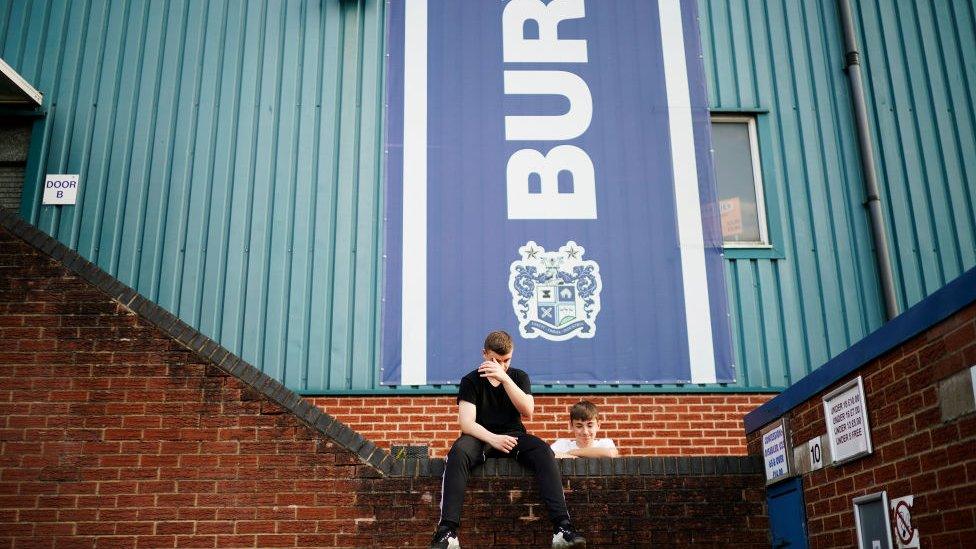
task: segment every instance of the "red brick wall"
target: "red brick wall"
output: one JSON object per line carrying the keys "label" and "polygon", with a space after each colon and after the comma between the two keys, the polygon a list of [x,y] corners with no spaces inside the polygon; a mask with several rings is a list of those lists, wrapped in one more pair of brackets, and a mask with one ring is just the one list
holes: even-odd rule
{"label": "red brick wall", "polygon": [[[584,398],[599,406],[604,418],[601,424],[601,436],[613,438],[623,455],[746,455],[746,444],[742,419],[746,413],[768,400],[772,395],[743,394],[667,395],[547,395],[536,395],[536,415],[526,426],[529,431],[548,441],[571,436],[568,427],[568,407]],[[428,396],[370,397],[316,397],[308,399],[386,449],[395,444],[427,444],[433,456],[444,457],[459,433],[457,426],[457,407],[455,396]]]}
{"label": "red brick wall", "polygon": [[372,516],[370,510],[352,506],[370,470],[347,452],[174,341],[57,264],[44,258],[0,227],[0,537],[0,547],[273,547],[357,545],[357,517]]}
{"label": "red brick wall", "polygon": [[[976,304],[973,304],[931,329],[881,357],[835,385],[862,374],[874,452],[870,455],[837,467],[829,466],[805,475],[803,479],[809,537],[812,547],[856,546],[852,498],[886,489],[889,499],[914,495],[913,522],[921,534],[921,547],[969,547],[976,538],[976,414],[969,414],[943,424],[938,401],[938,382],[952,374],[976,363]],[[798,445],[825,432],[821,393],[790,412],[793,444]],[[760,454],[758,432],[750,435],[750,453]]]}
{"label": "red brick wall", "polygon": [[[239,379],[195,353],[80,278],[15,237],[0,225],[0,548],[325,547],[425,547],[437,517],[441,480],[434,472],[385,476],[320,430],[312,427]],[[727,459],[725,472],[703,468],[704,460],[668,460],[671,470],[609,475],[581,474],[563,476],[570,510],[594,546],[630,547],[674,545],[715,548],[731,537],[744,547],[766,547],[768,527],[762,500],[762,479],[739,459]],[[547,546],[551,531],[530,477],[497,475],[473,478],[467,494],[462,535],[467,546]],[[651,463],[633,458],[572,463],[636,467]]]}

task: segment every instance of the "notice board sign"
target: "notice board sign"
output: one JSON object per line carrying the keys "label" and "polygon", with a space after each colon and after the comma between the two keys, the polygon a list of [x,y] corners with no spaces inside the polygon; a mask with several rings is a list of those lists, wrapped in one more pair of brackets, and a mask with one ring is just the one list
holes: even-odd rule
{"label": "notice board sign", "polygon": [[824,413],[831,453],[835,465],[843,463],[873,453],[866,403],[864,393],[862,377],[858,376],[823,397]]}
{"label": "notice board sign", "polygon": [[485,334],[503,329],[515,338],[515,365],[528,371],[534,384],[611,383],[729,383],[735,379],[724,270],[721,224],[710,151],[710,124],[696,0],[493,0],[399,0],[387,3],[384,237],[381,382],[392,386],[454,383],[477,366]]}
{"label": "notice board sign", "polygon": [[761,435],[766,484],[769,485],[793,476],[792,451],[790,443],[790,435],[788,429],[788,423],[784,417],[769,425],[761,431]]}

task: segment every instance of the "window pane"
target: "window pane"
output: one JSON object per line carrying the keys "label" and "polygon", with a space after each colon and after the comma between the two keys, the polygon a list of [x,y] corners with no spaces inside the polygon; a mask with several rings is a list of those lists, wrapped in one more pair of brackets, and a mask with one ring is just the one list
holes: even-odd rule
{"label": "window pane", "polygon": [[728,243],[740,242],[763,243],[757,204],[756,187],[752,163],[753,157],[748,124],[744,122],[721,122],[715,121],[712,125],[712,132],[716,178],[724,241]]}

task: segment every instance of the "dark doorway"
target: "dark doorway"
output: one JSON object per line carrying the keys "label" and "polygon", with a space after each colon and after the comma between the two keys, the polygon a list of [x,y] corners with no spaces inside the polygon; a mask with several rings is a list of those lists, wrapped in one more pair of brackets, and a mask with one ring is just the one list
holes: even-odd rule
{"label": "dark doorway", "polygon": [[795,477],[767,487],[767,501],[770,524],[772,547],[777,548],[804,549],[808,548],[806,528],[806,518],[803,494],[802,477]]}

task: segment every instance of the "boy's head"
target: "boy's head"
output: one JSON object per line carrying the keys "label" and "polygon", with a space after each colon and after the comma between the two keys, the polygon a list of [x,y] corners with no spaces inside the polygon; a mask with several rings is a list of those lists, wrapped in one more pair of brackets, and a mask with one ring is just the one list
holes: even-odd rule
{"label": "boy's head", "polygon": [[507,332],[499,330],[489,333],[486,338],[484,343],[483,354],[485,360],[497,362],[507,369],[509,367],[514,348],[514,344],[512,338]]}
{"label": "boy's head", "polygon": [[570,427],[576,440],[578,447],[583,448],[592,445],[596,439],[599,429],[599,413],[597,407],[589,401],[580,401],[572,406],[569,411],[570,417]]}

